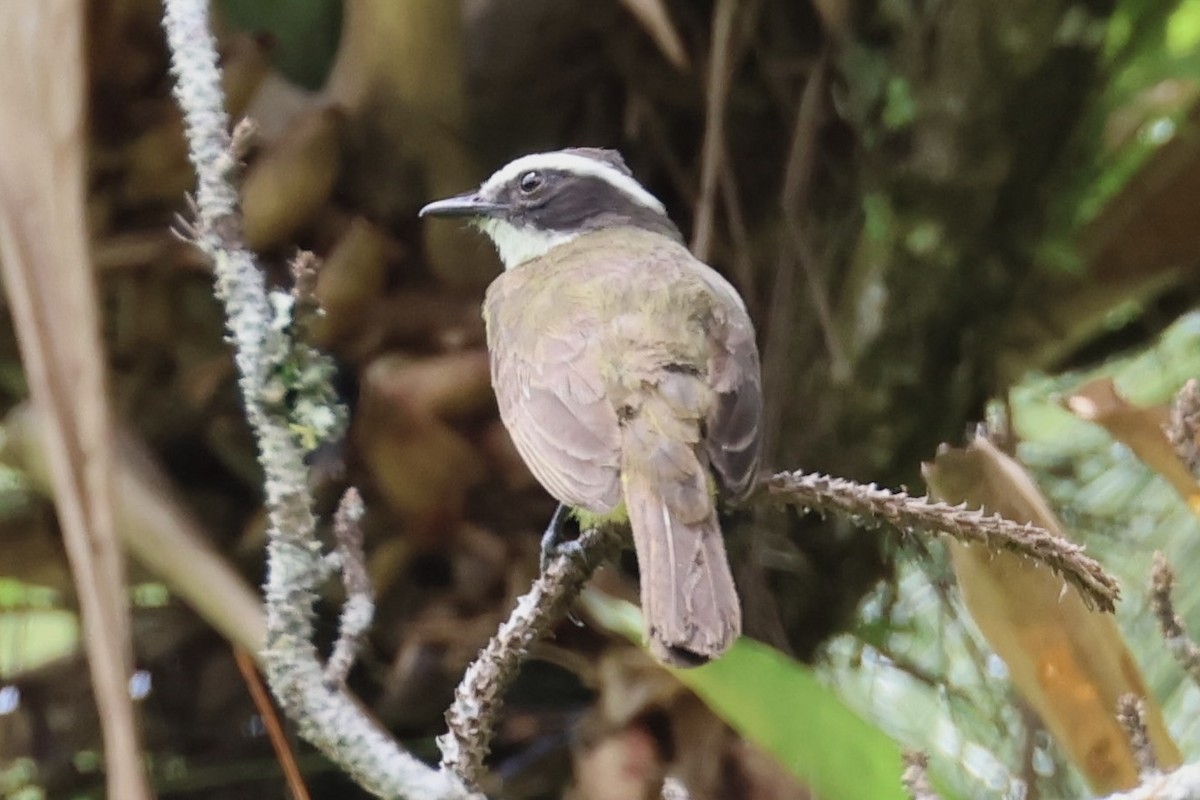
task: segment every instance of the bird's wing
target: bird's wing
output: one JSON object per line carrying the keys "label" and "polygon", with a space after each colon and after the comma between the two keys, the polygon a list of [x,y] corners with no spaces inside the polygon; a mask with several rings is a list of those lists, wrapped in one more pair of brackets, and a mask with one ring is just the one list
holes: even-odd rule
{"label": "bird's wing", "polygon": [[719,301],[714,305],[709,334],[712,347],[709,368],[709,384],[718,395],[706,422],[706,446],[709,459],[724,489],[735,499],[741,499],[751,491],[757,478],[761,445],[761,423],[763,408],[760,360],[753,327],[743,302],[732,285],[714,271],[705,267],[704,277]]}
{"label": "bird's wing", "polygon": [[599,514],[611,513],[621,500],[619,423],[599,372],[600,359],[593,351],[598,340],[579,329],[529,331],[536,336],[521,335],[512,324],[506,324],[506,314],[520,312],[504,306],[504,296],[496,291],[485,306],[493,383],[502,419],[524,461],[545,489],[561,502]]}

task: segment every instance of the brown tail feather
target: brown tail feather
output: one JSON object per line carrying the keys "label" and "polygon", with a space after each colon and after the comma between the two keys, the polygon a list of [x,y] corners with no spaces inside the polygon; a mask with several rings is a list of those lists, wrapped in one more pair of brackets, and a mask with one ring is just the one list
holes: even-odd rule
{"label": "brown tail feather", "polygon": [[741,610],[715,509],[710,502],[708,515],[694,522],[684,522],[661,500],[662,487],[655,487],[651,478],[635,473],[625,475],[625,497],[641,574],[641,602],[650,649],[657,659],[674,666],[696,666],[720,656],[741,633]]}

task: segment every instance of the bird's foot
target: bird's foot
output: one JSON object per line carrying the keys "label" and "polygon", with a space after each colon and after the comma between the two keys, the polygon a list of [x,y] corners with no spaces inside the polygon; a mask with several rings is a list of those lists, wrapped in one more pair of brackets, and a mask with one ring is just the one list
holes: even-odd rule
{"label": "bird's foot", "polygon": [[540,566],[542,574],[546,572],[552,559],[560,555],[569,559],[582,558],[585,554],[584,549],[578,538],[568,538],[571,519],[569,509],[565,504],[559,504],[541,540],[540,553]]}

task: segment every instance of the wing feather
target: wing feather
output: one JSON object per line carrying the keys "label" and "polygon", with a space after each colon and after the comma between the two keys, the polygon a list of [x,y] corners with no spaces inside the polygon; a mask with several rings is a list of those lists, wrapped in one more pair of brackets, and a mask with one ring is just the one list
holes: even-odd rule
{"label": "wing feather", "polygon": [[515,311],[502,307],[504,295],[490,292],[486,306],[493,379],[501,417],[523,459],[539,482],[560,502],[599,514],[612,512],[621,500],[619,423],[600,376],[595,337],[588,337],[579,329],[563,332],[539,330],[534,339],[513,335],[496,335],[496,329],[507,327],[494,317]]}
{"label": "wing feather", "polygon": [[753,326],[741,298],[727,281],[713,270],[706,270],[706,280],[721,302],[715,307],[709,333],[713,348],[709,366],[709,384],[718,395],[706,423],[706,448],[709,459],[725,490],[735,499],[744,498],[752,489],[758,474],[761,445],[761,422],[763,407],[760,360]]}
{"label": "wing feather", "polygon": [[[621,501],[621,426],[606,378],[628,403],[632,391],[638,414],[646,413],[671,447],[646,448],[666,475],[682,470],[688,454],[700,450],[725,492],[739,499],[751,490],[758,473],[762,400],[759,358],[753,327],[741,298],[726,280],[675,243],[638,230],[622,234],[638,240],[644,256],[637,262],[604,262],[589,244],[560,257],[580,259],[580,265],[531,263],[499,276],[489,288],[484,306],[493,382],[503,420],[515,444],[536,478],[561,502],[601,514],[614,510]],[[705,309],[694,321],[703,325],[707,346],[695,337],[697,331],[678,326],[680,302]],[[603,341],[611,348],[649,347],[622,364],[601,350]],[[696,491],[707,492],[706,481],[681,480],[677,506]],[[636,267],[640,280],[632,281],[619,275]],[[653,308],[669,311],[656,319]]]}

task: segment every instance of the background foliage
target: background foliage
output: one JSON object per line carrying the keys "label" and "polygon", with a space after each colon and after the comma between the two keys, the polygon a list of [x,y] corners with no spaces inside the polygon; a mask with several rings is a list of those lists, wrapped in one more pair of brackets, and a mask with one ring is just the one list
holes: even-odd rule
{"label": "background foliage", "polygon": [[[921,486],[920,466],[984,418],[1014,433],[1015,449],[1073,536],[1120,577],[1126,594],[1116,619],[1187,761],[1200,748],[1200,690],[1183,679],[1151,625],[1143,585],[1153,549],[1181,567],[1180,614],[1200,625],[1200,589],[1187,579],[1196,541],[1195,509],[1105,430],[1065,411],[1060,400],[1103,375],[1137,406],[1163,405],[1200,367],[1198,319],[1200,152],[1195,127],[1200,68],[1200,2],[1081,2],[761,0],[578,2],[555,0],[223,0],[218,6],[230,110],[260,123],[243,190],[248,237],[280,285],[299,246],[324,258],[317,291],[327,312],[312,337],[340,363],[339,389],[354,411],[349,437],[314,456],[314,485],[328,508],[347,482],[366,494],[369,566],[379,605],[372,641],[351,682],[373,711],[417,753],[429,754],[456,679],[535,572],[537,537],[553,506],[521,465],[494,414],[478,312],[479,294],[498,267],[486,244],[451,225],[420,226],[414,212],[426,200],[464,190],[517,153],[578,144],[620,147],[642,182],[662,197],[696,249],[740,287],[759,326],[767,385],[771,467],[812,469],[887,485]],[[728,525],[751,636],[726,661],[695,673],[664,674],[620,634],[621,600],[635,596],[632,563],[600,575],[576,625],[566,622],[515,687],[493,761],[495,793],[513,797],[639,797],[664,769],[685,778],[695,797],[900,797],[898,749],[927,749],[944,796],[1083,797],[1087,782],[1030,711],[966,611],[942,546],[861,530],[848,521],[758,507]],[[206,264],[168,232],[191,184],[155,1],[87,3],[88,220],[124,463],[161,465],[130,515],[145,520],[153,496],[186,518],[196,549],[175,545],[165,567],[130,545],[137,698],[153,785],[161,797],[284,797],[277,764],[229,649],[258,619],[189,594],[186,575],[209,549],[245,584],[262,581],[261,476],[242,416]],[[0,401],[7,412],[0,489],[0,786],[9,797],[100,797],[102,756],[75,611],[76,594],[28,428],[25,380],[11,330],[0,334]],[[354,797],[343,778],[297,746],[312,796]],[[332,638],[339,594],[330,590],[327,633]]]}

